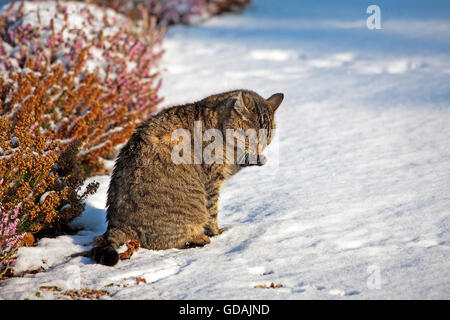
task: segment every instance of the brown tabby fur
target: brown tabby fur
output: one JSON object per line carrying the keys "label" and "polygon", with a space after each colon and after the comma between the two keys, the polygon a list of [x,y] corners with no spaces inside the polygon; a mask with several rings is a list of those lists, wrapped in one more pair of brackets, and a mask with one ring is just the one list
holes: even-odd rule
{"label": "brown tabby fur", "polygon": [[[118,260],[116,249],[129,239],[137,239],[143,248],[152,249],[185,248],[193,246],[202,246],[210,242],[210,237],[220,234],[223,230],[218,227],[217,222],[219,190],[224,181],[242,168],[251,164],[206,164],[173,164],[171,157],[172,148],[179,142],[171,140],[172,132],[179,128],[188,129],[194,140],[194,121],[201,121],[203,131],[214,127],[222,132],[225,145],[225,129],[265,129],[269,131],[267,144],[270,143],[271,133],[275,127],[274,114],[283,99],[283,94],[276,94],[266,100],[254,92],[246,90],[236,90],[210,96],[195,103],[172,107],[164,110],[141,125],[122,149],[116,162],[109,186],[107,202],[107,219],[109,224],[106,233],[94,239],[94,247],[89,254],[96,262],[113,266]],[[260,154],[256,165],[263,165],[266,159]],[[203,142],[203,147],[212,142]]]}

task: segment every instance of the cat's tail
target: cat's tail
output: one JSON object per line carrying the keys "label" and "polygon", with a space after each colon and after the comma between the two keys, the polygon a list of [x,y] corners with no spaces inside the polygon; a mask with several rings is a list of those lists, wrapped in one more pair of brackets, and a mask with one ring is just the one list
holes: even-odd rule
{"label": "cat's tail", "polygon": [[[119,229],[112,228],[106,232],[102,235],[95,237],[93,243],[93,248],[88,251],[79,252],[66,257],[67,258],[77,257],[82,256],[90,258],[97,263],[102,264],[108,266],[112,266],[116,265],[119,260],[119,255],[116,249],[118,248],[120,243],[124,243],[127,237],[127,235]],[[137,247],[139,249],[139,242]]]}
{"label": "cat's tail", "polygon": [[78,252],[65,257],[67,259],[81,256],[90,258],[96,262],[108,266],[114,266],[119,261],[119,256],[116,250],[111,246],[105,246],[103,247],[95,247],[88,251]]}
{"label": "cat's tail", "polygon": [[102,264],[108,266],[114,266],[119,261],[119,257],[118,253],[113,247],[109,245],[110,246],[99,247],[95,247],[90,250],[88,254],[89,257],[97,263]]}
{"label": "cat's tail", "polygon": [[103,235],[94,239],[94,246],[91,250],[87,252],[87,256],[89,257],[97,263],[102,264],[108,266],[114,266],[119,260],[119,255],[111,242],[107,240],[105,236]]}

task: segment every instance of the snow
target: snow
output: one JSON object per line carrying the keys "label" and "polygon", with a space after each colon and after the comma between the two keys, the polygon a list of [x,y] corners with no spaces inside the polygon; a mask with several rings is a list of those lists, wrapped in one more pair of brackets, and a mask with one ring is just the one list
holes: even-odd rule
{"label": "snow", "polygon": [[[80,29],[85,31],[86,36],[90,39],[96,37],[101,29],[104,35],[114,35],[120,30],[119,26],[125,22],[125,20],[122,15],[118,14],[112,9],[107,9],[103,10],[93,6],[89,6],[89,12],[95,17],[87,28],[85,19],[80,12],[87,6],[85,4],[77,2],[68,2],[61,5],[65,8],[68,18],[67,22],[72,29]],[[57,11],[54,1],[42,1],[35,3],[28,1],[24,3],[25,7],[25,14],[20,21],[24,27],[29,24],[33,26],[40,25],[49,26],[52,19],[54,22],[54,26],[56,34],[64,28],[64,14]],[[119,20],[116,26],[106,27],[103,21],[105,15],[110,18]],[[73,33],[65,29],[62,35],[66,41],[73,39]],[[52,35],[44,32],[41,36],[41,41],[45,41]],[[20,6],[16,4],[14,10]],[[6,4],[4,10],[9,6]]]}
{"label": "snow", "polygon": [[[266,97],[276,92],[284,92],[285,99],[277,113],[277,139],[266,152],[269,162],[265,167],[247,168],[227,182],[222,191],[219,206],[219,225],[228,229],[204,247],[185,250],[150,251],[142,249],[113,268],[98,265],[83,257],[63,259],[70,254],[89,249],[93,235],[102,234],[106,228],[104,209],[109,176],[90,178],[101,183],[98,192],[87,200],[87,210],[72,224],[86,228],[76,235],[41,240],[37,246],[19,249],[16,273],[44,266],[45,272],[14,278],[0,283],[0,297],[11,299],[31,299],[55,298],[59,293],[42,292],[41,298],[34,296],[40,286],[55,285],[63,289],[91,288],[108,290],[112,299],[448,299],[450,295],[450,138],[450,90],[449,5],[429,1],[409,1],[407,7],[401,1],[377,1],[382,13],[382,30],[366,29],[366,3],[361,1],[323,2],[285,0],[282,5],[274,0],[255,0],[243,15],[224,15],[196,27],[174,26],[169,30],[165,45],[164,65],[167,69],[161,93],[167,105],[189,102],[217,92],[238,88],[252,89]],[[255,285],[268,285],[272,282],[283,285],[277,289],[258,289]],[[135,277],[146,278],[147,284],[136,284]]]}

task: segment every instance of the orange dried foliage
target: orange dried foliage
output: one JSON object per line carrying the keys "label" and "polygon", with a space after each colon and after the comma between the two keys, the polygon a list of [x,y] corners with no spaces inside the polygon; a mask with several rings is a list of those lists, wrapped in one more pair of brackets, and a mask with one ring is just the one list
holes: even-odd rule
{"label": "orange dried foliage", "polygon": [[147,282],[145,278],[137,277],[136,280],[136,284],[142,283],[146,284]]}
{"label": "orange dried foliage", "polygon": [[119,259],[122,260],[130,259],[133,253],[138,251],[140,247],[140,245],[138,241],[133,239],[134,240],[131,240],[126,244],[127,248],[127,250],[119,255]]}
{"label": "orange dried foliage", "polygon": [[269,289],[277,289],[282,287],[282,285],[280,284],[275,285],[275,283],[274,282],[270,282],[272,283],[268,286],[264,285],[255,285],[254,288]]}
{"label": "orange dried foliage", "polygon": [[24,246],[28,247],[33,246],[35,242],[35,239],[32,233],[26,232],[22,238],[23,239],[19,240],[18,247]]}
{"label": "orange dried foliage", "polygon": [[[2,104],[2,113],[14,112],[14,119],[21,129],[33,126],[44,128],[44,136],[58,144],[60,149],[78,140],[80,149],[78,160],[87,175],[93,172],[100,156],[104,156],[113,150],[114,146],[124,142],[131,134],[136,126],[137,114],[128,112],[127,108],[123,107],[116,111],[105,116],[104,110],[109,103],[114,100],[114,96],[110,95],[105,97],[104,92],[98,84],[99,80],[92,74],[88,74],[77,86],[76,81],[77,73],[65,73],[61,64],[57,64],[49,72],[45,69],[40,72],[29,72],[24,75],[12,75],[11,80],[19,82],[16,91],[11,85],[0,86],[0,96],[10,95],[11,99],[7,102]],[[23,103],[16,114],[14,108]],[[120,130],[108,130],[112,127],[120,127]],[[79,63],[83,63],[82,59]]]}
{"label": "orange dried foliage", "polygon": [[[34,233],[58,221],[64,224],[77,216],[85,209],[81,201],[86,195],[92,192],[95,186],[90,186],[85,194],[80,196],[77,192],[82,183],[87,170],[78,164],[90,163],[94,157],[98,157],[98,151],[78,153],[80,147],[87,147],[103,138],[97,132],[98,128],[107,126],[109,122],[102,118],[105,100],[99,98],[102,91],[98,88],[95,76],[87,75],[78,85],[75,80],[76,73],[68,74],[63,71],[60,63],[48,71],[44,66],[37,72],[10,73],[8,80],[0,79],[0,201],[5,210],[11,210],[20,202],[22,214],[20,230]],[[101,149],[113,148],[106,143]]]}

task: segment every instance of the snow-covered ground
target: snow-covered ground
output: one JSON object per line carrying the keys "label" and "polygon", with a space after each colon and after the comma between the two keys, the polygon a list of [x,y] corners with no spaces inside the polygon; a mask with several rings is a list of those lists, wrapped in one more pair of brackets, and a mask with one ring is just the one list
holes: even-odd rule
{"label": "snow-covered ground", "polygon": [[[221,193],[219,225],[228,229],[205,247],[183,250],[150,251],[142,249],[113,268],[95,264],[86,258],[63,259],[67,255],[90,248],[92,237],[104,231],[105,202],[108,176],[93,178],[101,183],[99,191],[87,201],[87,210],[74,224],[86,228],[77,235],[41,240],[37,247],[20,249],[16,272],[44,267],[44,272],[11,279],[0,283],[0,297],[10,299],[38,299],[59,297],[59,293],[39,290],[40,286],[57,286],[62,289],[90,288],[108,290],[112,299],[357,299],[450,298],[450,5],[441,1],[375,1],[381,8],[382,30],[369,30],[366,26],[366,1],[333,1],[255,0],[243,14],[220,16],[196,27],[174,26],[168,33],[164,63],[166,67],[162,92],[166,105],[192,101],[214,93],[236,88],[252,89],[267,97],[276,92],[284,92],[285,99],[277,114],[278,144],[271,145],[267,153],[269,164],[263,167],[245,169],[227,183]],[[277,289],[254,288],[272,283],[283,285]],[[147,283],[136,283],[136,277],[145,278]]]}

